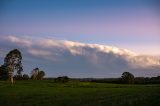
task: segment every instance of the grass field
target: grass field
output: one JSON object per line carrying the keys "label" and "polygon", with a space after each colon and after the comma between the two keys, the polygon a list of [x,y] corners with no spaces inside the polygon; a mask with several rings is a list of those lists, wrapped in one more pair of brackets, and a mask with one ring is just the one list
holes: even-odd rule
{"label": "grass field", "polygon": [[68,83],[62,84],[64,83],[55,83],[52,81],[44,80],[46,81],[16,81],[15,85],[11,85],[4,81],[0,81],[0,106],[160,106],[160,85],[133,85],[111,84],[101,83],[81,82],[73,81]]}

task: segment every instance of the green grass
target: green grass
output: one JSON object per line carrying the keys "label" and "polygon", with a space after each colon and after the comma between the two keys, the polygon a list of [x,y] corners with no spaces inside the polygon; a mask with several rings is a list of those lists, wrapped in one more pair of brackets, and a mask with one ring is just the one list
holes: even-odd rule
{"label": "green grass", "polygon": [[81,82],[73,81],[68,83],[62,84],[64,83],[54,83],[53,81],[49,81],[45,80],[47,81],[18,81],[13,85],[11,85],[4,81],[0,81],[0,106],[53,106],[160,106],[160,85],[133,85],[113,84],[97,83],[85,82]]}

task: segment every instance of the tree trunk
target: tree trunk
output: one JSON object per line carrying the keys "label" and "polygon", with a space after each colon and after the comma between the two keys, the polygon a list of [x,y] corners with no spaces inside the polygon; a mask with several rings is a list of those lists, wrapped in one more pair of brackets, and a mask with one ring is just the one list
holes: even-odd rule
{"label": "tree trunk", "polygon": [[13,80],[13,72],[9,72],[9,78],[8,79],[11,83],[12,85],[14,81]]}

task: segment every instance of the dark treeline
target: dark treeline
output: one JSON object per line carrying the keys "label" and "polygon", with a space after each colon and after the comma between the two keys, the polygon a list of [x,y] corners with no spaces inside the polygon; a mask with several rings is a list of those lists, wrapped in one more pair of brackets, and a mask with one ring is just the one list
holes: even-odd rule
{"label": "dark treeline", "polygon": [[108,83],[123,84],[160,84],[160,76],[154,77],[149,77],[151,78],[147,77],[134,77],[134,75],[132,73],[128,72],[123,72],[121,77],[119,78],[70,78],[66,76],[58,77],[59,78],[55,78],[51,79],[53,78],[48,78],[48,80],[55,80],[55,82],[68,82],[69,80],[71,81],[75,80],[83,82],[91,82],[104,83]]}
{"label": "dark treeline", "polygon": [[[88,82],[104,83],[110,83],[119,84],[123,84],[126,82],[123,82],[122,78],[70,78],[66,76],[67,77],[67,81],[63,81],[62,79],[64,78],[61,79],[61,77],[53,78],[44,78],[44,80],[51,80],[55,82],[64,82],[73,81]],[[158,77],[135,77],[134,79],[134,83],[131,84],[160,84],[160,76],[156,76]]]}
{"label": "dark treeline", "polygon": [[[104,83],[108,83],[123,84],[124,83],[121,78],[77,78],[79,79],[75,78],[75,79],[73,77],[73,80],[78,80],[80,81],[87,82],[91,82]],[[135,77],[134,79],[134,83],[132,84],[160,84],[160,76],[156,76],[158,77],[149,77],[151,78],[147,77]]]}

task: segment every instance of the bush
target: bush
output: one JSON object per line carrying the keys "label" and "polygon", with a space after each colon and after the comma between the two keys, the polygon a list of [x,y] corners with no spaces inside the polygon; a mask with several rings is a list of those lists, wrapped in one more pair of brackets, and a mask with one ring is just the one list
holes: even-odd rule
{"label": "bush", "polygon": [[69,81],[69,77],[67,76],[59,76],[61,77],[57,77],[55,80],[55,82],[58,82],[65,83]]}
{"label": "bush", "polygon": [[29,80],[29,76],[26,74],[22,75],[15,75],[14,78],[16,80]]}
{"label": "bush", "polygon": [[14,75],[13,79],[14,78],[16,80],[23,80],[23,76],[21,75]]}
{"label": "bush", "polygon": [[7,80],[8,78],[8,72],[5,66],[2,65],[0,68],[0,80]]}
{"label": "bush", "polygon": [[29,80],[29,75],[25,74],[23,76],[24,81],[25,80]]}

